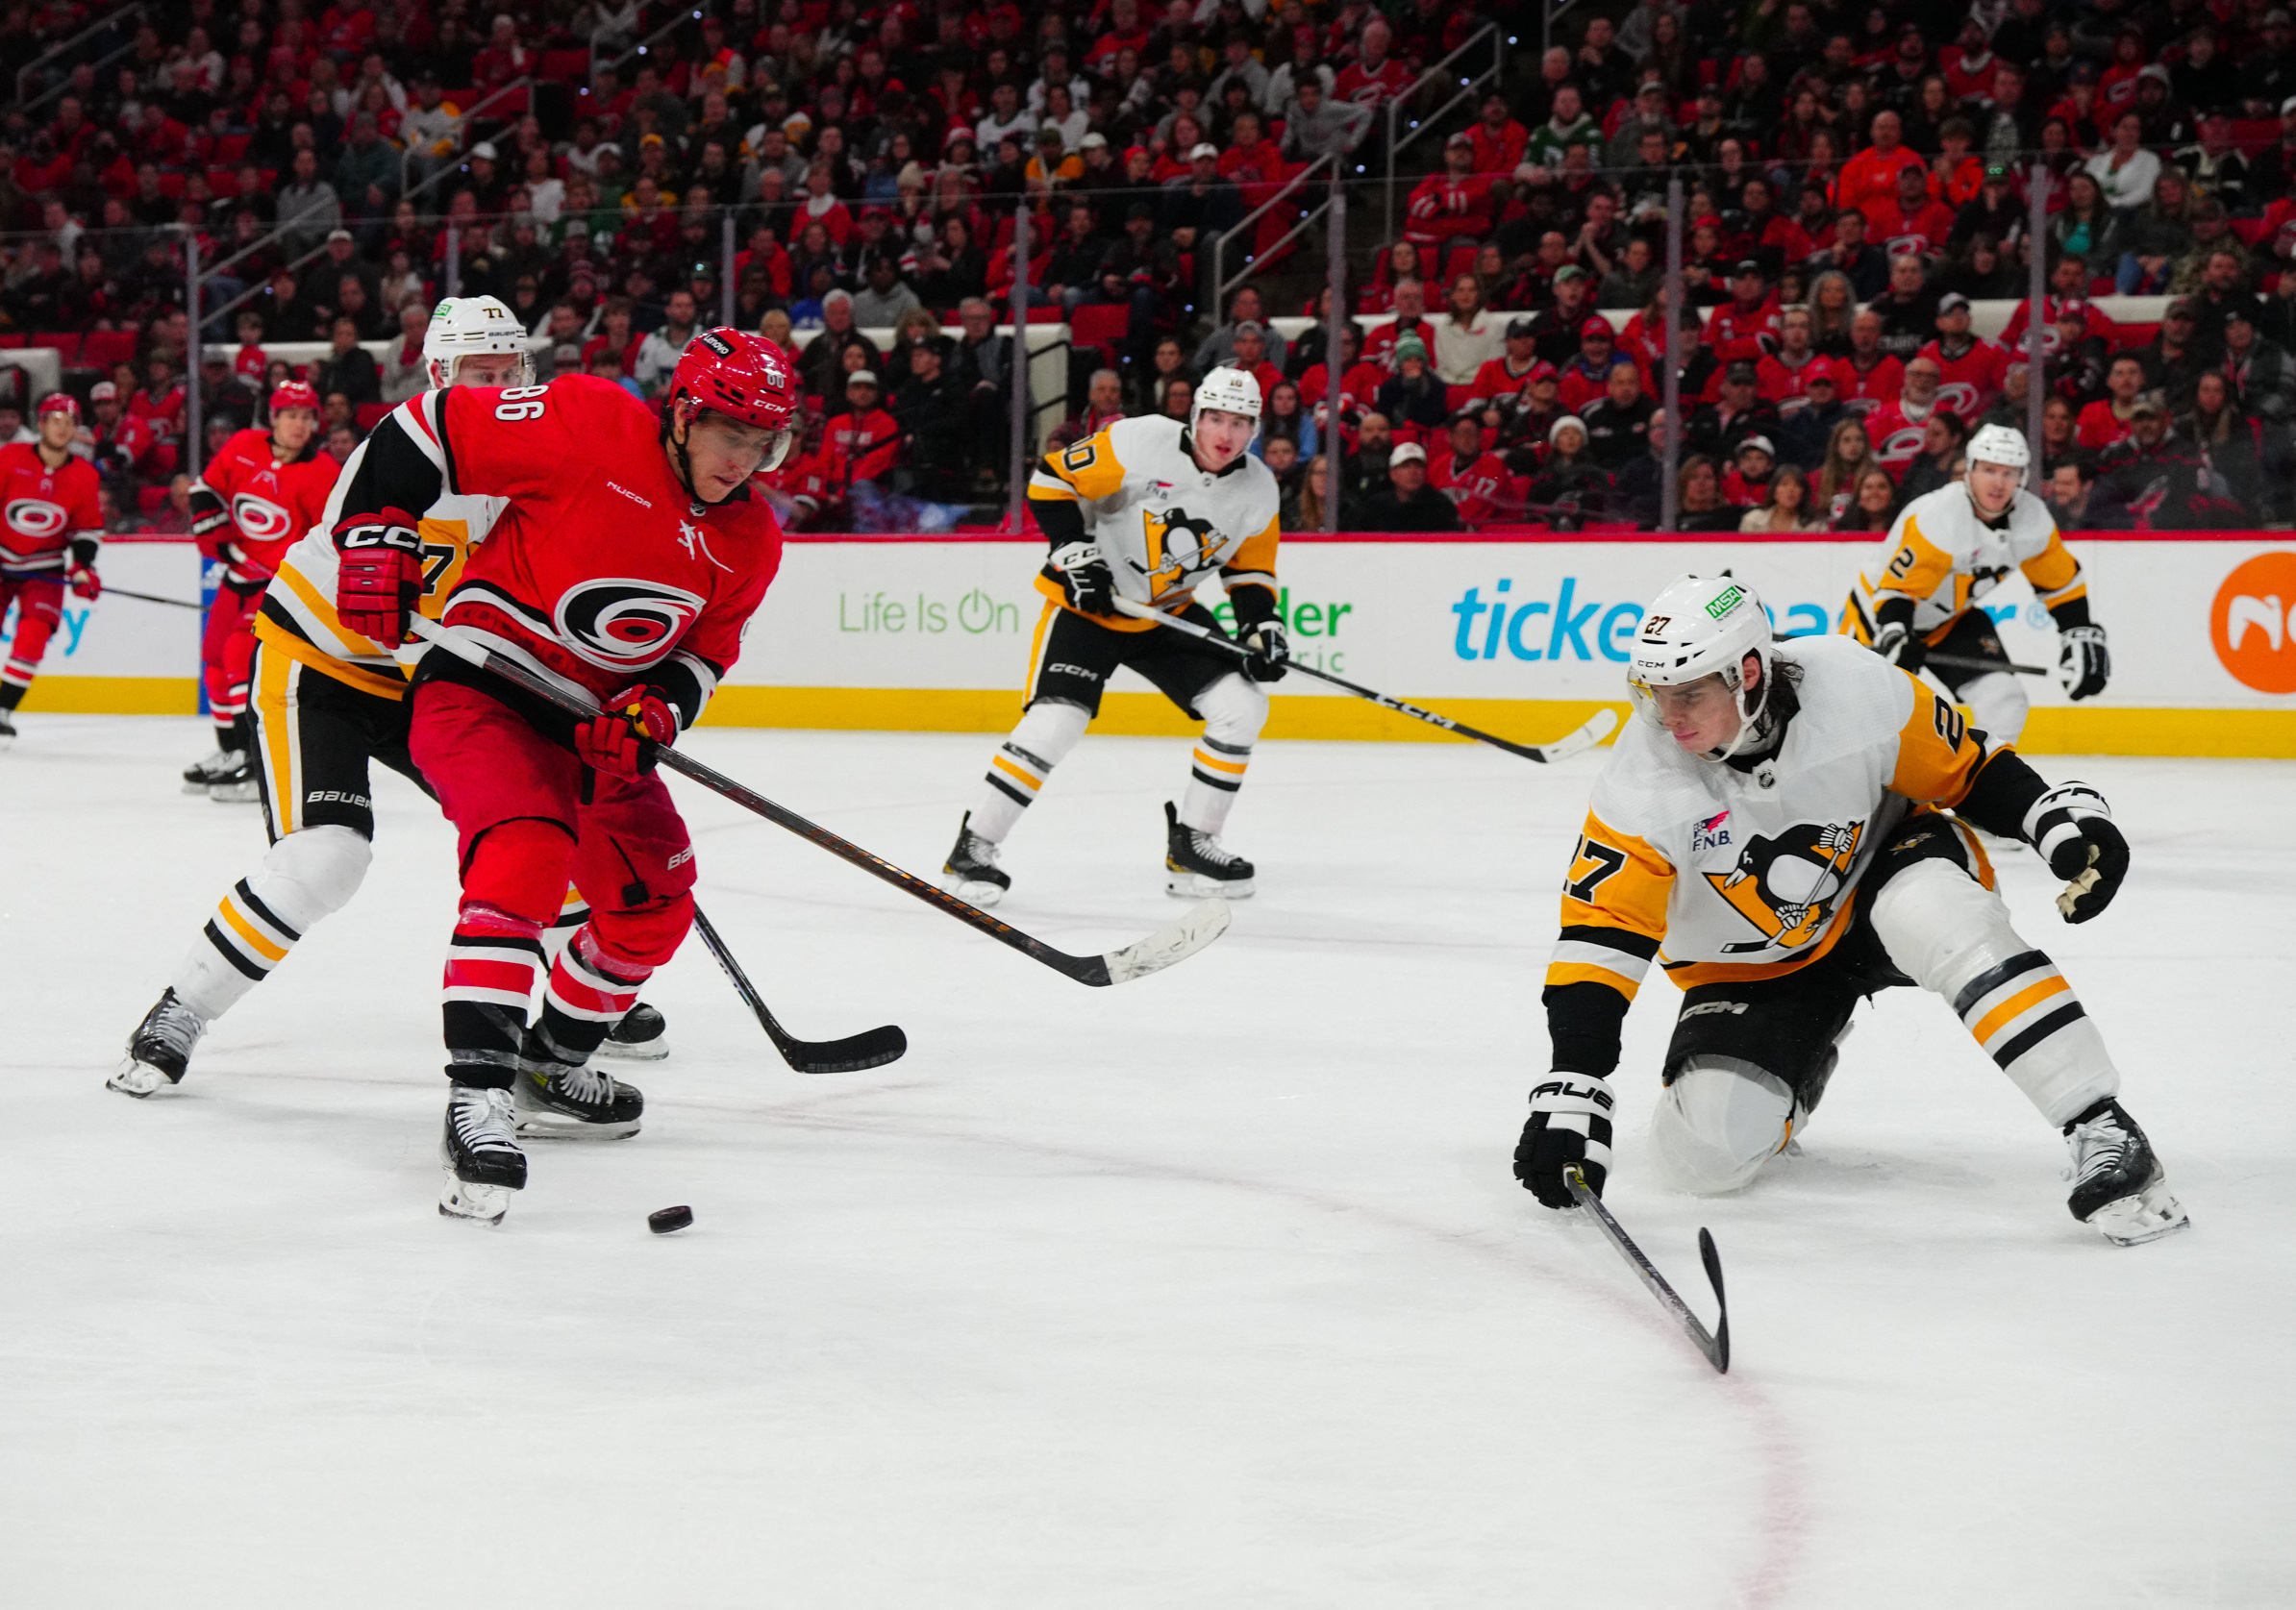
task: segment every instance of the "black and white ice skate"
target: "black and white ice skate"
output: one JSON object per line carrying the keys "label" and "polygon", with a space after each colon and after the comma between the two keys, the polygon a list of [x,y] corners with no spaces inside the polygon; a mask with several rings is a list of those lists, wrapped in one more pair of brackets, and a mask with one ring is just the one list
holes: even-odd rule
{"label": "black and white ice skate", "polygon": [[2067,1204],[2074,1218],[2090,1225],[2118,1246],[2146,1243],[2188,1226],[2189,1219],[2167,1186],[2164,1170],[2140,1127],[2117,1102],[2108,1099],[2087,1109],[2063,1129],[2072,1153],[2064,1176],[2074,1183]]}
{"label": "black and white ice skate", "polygon": [[571,1069],[549,1061],[530,1060],[513,1080],[513,1108],[517,1134],[522,1137],[606,1140],[626,1138],[639,1131],[643,1106],[641,1091],[589,1067]]}
{"label": "black and white ice skate", "polygon": [[129,1040],[126,1059],[106,1082],[109,1089],[140,1099],[181,1081],[187,1073],[188,1056],[208,1023],[176,997],[170,986],[148,1012]]}
{"label": "black and white ice skate", "polygon": [[216,778],[209,786],[207,791],[210,799],[218,803],[235,804],[256,803],[260,798],[259,788],[252,763],[244,752],[233,751],[226,758],[233,762],[229,770]]}
{"label": "black and white ice skate", "polygon": [[0,707],[0,750],[5,750],[12,746],[17,734],[17,730],[12,721],[12,711]]}
{"label": "black and white ice skate", "polygon": [[525,1187],[528,1167],[514,1131],[510,1091],[457,1084],[451,1087],[442,1134],[439,1159],[447,1174],[437,1206],[440,1215],[499,1224],[507,1211],[512,1193]]}
{"label": "black and white ice skate", "polygon": [[190,795],[206,795],[212,786],[244,763],[244,756],[238,752],[219,749],[185,769],[182,776],[184,793]]}
{"label": "black and white ice skate", "polygon": [[1199,899],[1207,897],[1233,900],[1250,899],[1254,892],[1254,864],[1223,847],[1216,836],[1180,824],[1175,805],[1168,802],[1163,805],[1167,821],[1167,893],[1178,898]]}
{"label": "black and white ice skate", "polygon": [[997,865],[998,846],[969,829],[969,811],[962,820],[956,843],[942,870],[941,888],[977,907],[993,906],[1011,887],[1011,877]]}
{"label": "black and white ice skate", "polygon": [[656,1061],[665,1059],[669,1053],[664,1017],[657,1008],[640,1001],[613,1026],[594,1054],[620,1060]]}

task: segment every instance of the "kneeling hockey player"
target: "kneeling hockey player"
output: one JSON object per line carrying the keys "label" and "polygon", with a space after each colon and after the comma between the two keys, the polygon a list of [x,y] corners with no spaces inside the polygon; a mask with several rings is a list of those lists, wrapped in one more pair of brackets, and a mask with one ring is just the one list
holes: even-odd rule
{"label": "kneeling hockey player", "polygon": [[1906,508],[1851,592],[1842,628],[1909,673],[1920,673],[1931,651],[1997,669],[1939,664],[1928,668],[1965,706],[1995,744],[2013,744],[2027,721],[2030,704],[1992,620],[1978,604],[2013,573],[2021,571],[2056,624],[2060,641],[2057,677],[2069,697],[2078,702],[2103,692],[2111,669],[2105,630],[2091,621],[2084,570],[2064,545],[2047,505],[2021,486],[2031,455],[2024,435],[2006,426],[1981,428],[1966,448],[1967,479],[1919,497]]}
{"label": "kneeling hockey player", "polygon": [[2014,753],[1969,726],[1947,699],[1839,636],[1776,645],[1762,604],[1743,582],[1680,580],[1654,600],[1635,640],[1630,681],[1640,719],[1629,722],[1600,780],[1565,881],[1560,936],[1544,987],[1555,1071],[1534,1090],[1515,1175],[1550,1207],[1573,1204],[1562,1172],[1575,1163],[1598,1192],[1609,1168],[1621,1022],[1655,956],[1684,991],[1652,1132],[1654,1152],[1685,1189],[1715,1193],[1742,1187],[1806,1126],[1826,1086],[1857,1000],[1887,986],[1920,985],[1948,1001],[1971,1035],[2071,1146],[2071,1213],[2121,1245],[2149,1241],[2187,1223],[2145,1135],[2116,1099],[2120,1078],[2096,1027],[2055,964],[2015,931],[1970,826],[2029,842],[2068,885],[2057,903],[2068,922],[2088,921],[2110,902],[2128,866],[2128,848],[2098,793],[2077,781],[2049,786]]}
{"label": "kneeling hockey player", "polygon": [[[1280,495],[1272,472],[1247,450],[1258,433],[1262,395],[1253,375],[1225,366],[1211,370],[1197,388],[1188,424],[1156,416],[1120,420],[1068,450],[1048,455],[1029,484],[1029,500],[1052,550],[1036,584],[1049,598],[1035,637],[1025,716],[997,752],[943,870],[943,887],[979,905],[993,904],[1011,885],[997,850],[1098,711],[1106,682],[1120,665],[1132,668],[1205,727],[1182,804],[1165,805],[1167,891],[1175,896],[1246,898],[1253,892],[1254,867],[1218,839],[1270,707],[1260,684],[1281,680],[1288,654],[1274,578]],[[1238,639],[1252,654],[1242,670],[1213,647],[1114,608],[1119,597],[1214,628],[1217,620],[1194,599],[1197,586],[1216,570],[1228,591]]]}

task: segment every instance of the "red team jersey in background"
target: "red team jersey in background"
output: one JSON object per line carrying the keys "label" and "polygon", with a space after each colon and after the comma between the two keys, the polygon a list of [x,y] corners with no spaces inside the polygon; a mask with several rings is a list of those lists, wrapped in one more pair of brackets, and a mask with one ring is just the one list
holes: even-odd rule
{"label": "red team jersey in background", "polygon": [[587,376],[569,376],[547,386],[498,390],[463,387],[428,392],[402,406],[391,421],[412,435],[443,473],[446,491],[512,499],[449,599],[443,620],[528,666],[579,685],[600,701],[661,676],[673,663],[691,675],[705,700],[738,656],[743,630],[779,567],[782,533],[768,507],[747,488],[715,508],[697,505],[670,472],[652,410],[618,385]]}
{"label": "red team jersey in background", "polygon": [[74,455],[62,467],[50,470],[34,445],[21,443],[0,447],[0,577],[14,580],[37,576],[62,577],[70,542],[76,538],[100,538],[105,527],[99,501],[100,477],[87,461]]}
{"label": "red team jersey in background", "polygon": [[2010,361],[2009,350],[1992,341],[1978,336],[1959,358],[1948,357],[1937,339],[1925,344],[1916,355],[1936,361],[1942,373],[1939,400],[1962,419],[1974,421],[1989,408],[1994,399],[2000,395]]}
{"label": "red team jersey in background", "polygon": [[237,556],[215,553],[231,561],[227,580],[240,583],[263,582],[273,576],[286,550],[320,521],[340,465],[320,448],[316,435],[300,458],[284,465],[275,461],[269,432],[253,428],[237,432],[203,470],[199,484],[221,500],[230,517],[230,531],[212,533],[212,542],[229,541],[237,547]]}

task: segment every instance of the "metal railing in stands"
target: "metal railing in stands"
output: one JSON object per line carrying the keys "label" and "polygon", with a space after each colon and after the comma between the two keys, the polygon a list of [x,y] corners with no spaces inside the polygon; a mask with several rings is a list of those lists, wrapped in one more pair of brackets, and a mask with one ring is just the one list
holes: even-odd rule
{"label": "metal railing in stands", "polygon": [[[1258,227],[1260,218],[1305,190],[1316,174],[1335,164],[1335,158],[1329,154],[1319,158],[1292,177],[1276,194],[1244,217],[1237,225],[1214,238],[1212,245],[1212,289],[1210,313],[1216,325],[1230,289],[1255,271],[1260,254],[1246,251],[1241,268],[1231,278],[1225,272],[1228,242]],[[1328,209],[1328,200],[1307,213],[1293,229],[1269,248],[1270,255],[1298,235]]]}
{"label": "metal railing in stands", "polygon": [[[93,36],[116,26],[130,16],[145,12],[145,0],[132,0],[129,4],[108,13],[67,39],[54,46],[18,69],[14,81],[14,101],[20,111],[32,110],[24,104],[26,79],[40,71],[53,60],[76,49]],[[61,85],[31,106],[39,105],[64,87]],[[68,72],[64,84],[70,82]]]}
{"label": "metal railing in stands", "polygon": [[[1407,92],[1389,101],[1385,108],[1385,132],[1383,240],[1393,240],[1397,159],[1404,148],[1438,126],[1441,119],[1486,82],[1495,82],[1503,70],[1507,41],[1498,23],[1487,24],[1441,61],[1427,69]],[[1408,104],[1416,104],[1430,88],[1453,76],[1459,59],[1487,44],[1491,53],[1490,64],[1471,77],[1458,77],[1459,87],[1441,106],[1412,120],[1410,127],[1398,135],[1398,120]]]}
{"label": "metal railing in stands", "polygon": [[683,11],[611,61],[600,63],[593,47],[591,65],[593,73],[601,64],[610,68],[617,68],[634,57],[652,54],[652,47],[674,30],[703,19],[706,13],[702,8],[691,8]]}

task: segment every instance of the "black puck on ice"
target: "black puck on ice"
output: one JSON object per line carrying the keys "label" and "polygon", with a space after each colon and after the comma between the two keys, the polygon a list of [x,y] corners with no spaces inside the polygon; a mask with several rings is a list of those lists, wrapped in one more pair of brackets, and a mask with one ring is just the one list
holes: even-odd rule
{"label": "black puck on ice", "polygon": [[650,1229],[657,1234],[668,1234],[688,1226],[693,1223],[694,1215],[689,1205],[674,1205],[651,1212],[647,1220]]}

